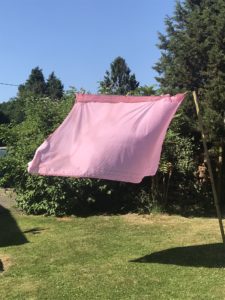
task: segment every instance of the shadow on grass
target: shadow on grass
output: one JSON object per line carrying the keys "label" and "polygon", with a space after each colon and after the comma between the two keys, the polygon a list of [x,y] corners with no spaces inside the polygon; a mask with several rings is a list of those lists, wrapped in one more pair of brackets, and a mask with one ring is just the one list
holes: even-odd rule
{"label": "shadow on grass", "polygon": [[191,246],[171,248],[172,249],[167,249],[157,252],[152,253],[148,255],[130,261],[130,262],[143,263],[154,263],[175,265],[184,266],[195,267],[218,268],[225,268],[225,249],[224,244],[218,243],[216,244],[211,244]]}
{"label": "shadow on grass", "polygon": [[28,234],[29,233],[34,235],[39,234],[43,231],[47,229],[45,228],[36,227],[28,230],[26,230],[22,232]]}
{"label": "shadow on grass", "polygon": [[28,241],[23,233],[20,229],[16,221],[9,210],[0,205],[0,247],[4,247],[16,245],[20,245],[28,242]]}

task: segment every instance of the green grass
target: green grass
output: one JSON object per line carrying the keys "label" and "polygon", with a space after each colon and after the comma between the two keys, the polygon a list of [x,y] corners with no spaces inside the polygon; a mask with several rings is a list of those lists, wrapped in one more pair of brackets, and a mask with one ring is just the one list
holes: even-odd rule
{"label": "green grass", "polygon": [[16,213],[5,213],[0,215],[0,258],[3,263],[5,271],[0,273],[0,299],[139,299],[225,299],[225,250],[220,243],[220,237],[217,220],[213,219],[194,218],[190,219],[176,216],[155,215],[149,216],[126,215],[122,216],[96,216],[85,218],[77,218],[77,217],[58,219],[52,217],[34,216],[26,216]]}

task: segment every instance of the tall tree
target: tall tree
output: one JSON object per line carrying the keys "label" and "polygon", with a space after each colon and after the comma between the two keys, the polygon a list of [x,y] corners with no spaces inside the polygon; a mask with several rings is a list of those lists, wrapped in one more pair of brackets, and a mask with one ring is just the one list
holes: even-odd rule
{"label": "tall tree", "polygon": [[217,141],[225,136],[224,116],[225,112],[225,48],[224,44],[225,36],[225,2],[222,0],[187,0],[182,2],[178,2],[173,17],[166,18],[166,35],[159,34],[159,47],[161,50],[161,58],[154,68],[158,71],[159,77],[156,78],[160,84],[164,92],[173,92],[191,90],[197,91],[205,112],[204,116],[207,126],[210,139]]}
{"label": "tall tree", "polygon": [[[225,73],[225,6],[225,0],[185,0],[177,2],[174,15],[165,19],[166,30],[166,34],[159,34],[159,47],[161,50],[161,56],[155,67],[159,74],[157,78],[164,92],[172,92],[196,90],[200,99],[204,114],[205,126],[207,130],[207,137],[211,144],[211,149],[215,154],[219,147],[220,151],[225,153]],[[186,113],[189,114],[189,118],[193,120],[193,105],[187,101],[185,105]],[[223,166],[219,167],[223,172],[223,181],[225,185],[225,164],[223,160]]]}
{"label": "tall tree", "polygon": [[46,92],[47,96],[48,96],[53,100],[59,100],[63,97],[64,88],[62,83],[55,75],[53,71],[49,76],[46,83]]}
{"label": "tall tree", "polygon": [[116,94],[125,95],[130,92],[135,90],[139,85],[139,81],[136,81],[135,74],[131,74],[131,71],[127,65],[125,59],[121,57],[117,57],[111,64],[110,66],[110,70],[109,71],[107,70],[105,74],[104,79],[100,82],[99,91],[100,93],[111,94]]}
{"label": "tall tree", "polygon": [[41,69],[39,67],[35,67],[37,68],[32,69],[28,79],[25,83],[25,84],[19,86],[19,96],[26,96],[30,95],[35,96],[44,96],[46,93],[46,85],[45,81],[44,76]]}

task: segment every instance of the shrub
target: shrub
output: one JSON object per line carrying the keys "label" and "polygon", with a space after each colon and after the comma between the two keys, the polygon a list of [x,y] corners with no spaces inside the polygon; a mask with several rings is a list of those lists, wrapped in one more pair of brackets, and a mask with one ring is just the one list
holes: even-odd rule
{"label": "shrub", "polygon": [[102,180],[80,179],[56,177],[33,176],[27,173],[27,164],[32,158],[37,147],[43,142],[45,138],[57,128],[71,109],[74,101],[74,96],[69,94],[61,101],[53,101],[48,98],[31,98],[24,99],[24,121],[20,123],[0,125],[0,138],[7,146],[7,155],[0,159],[0,185],[4,187],[12,187],[16,190],[18,206],[27,213],[35,214],[61,215],[74,213],[83,214],[101,212],[122,212],[133,211],[142,213],[168,209],[171,204],[187,205],[195,203],[198,199],[202,199],[199,195],[209,195],[206,188],[204,192],[197,183],[194,174],[197,166],[194,160],[195,142],[189,137],[183,137],[179,131],[169,129],[163,148],[160,165],[156,176],[144,178],[140,184],[134,184]]}

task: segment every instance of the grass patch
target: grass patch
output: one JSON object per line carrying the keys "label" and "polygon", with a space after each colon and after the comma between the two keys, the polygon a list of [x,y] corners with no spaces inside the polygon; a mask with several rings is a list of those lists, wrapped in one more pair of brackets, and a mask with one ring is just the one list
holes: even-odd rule
{"label": "grass patch", "polygon": [[0,260],[8,262],[7,268],[4,272],[0,272],[0,299],[123,299],[225,299],[225,251],[220,241],[220,236],[217,219],[195,218],[190,219],[176,216],[157,215],[149,216],[140,216],[132,214],[121,216],[96,216],[85,218],[74,217],[61,219],[50,217],[22,215],[16,212],[12,214],[6,211],[0,215]]}

